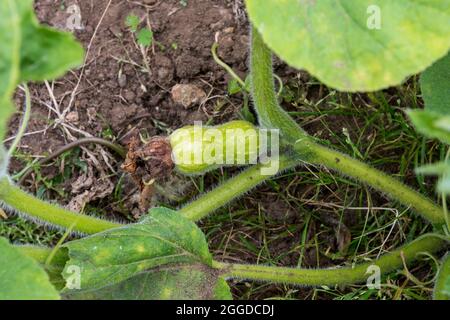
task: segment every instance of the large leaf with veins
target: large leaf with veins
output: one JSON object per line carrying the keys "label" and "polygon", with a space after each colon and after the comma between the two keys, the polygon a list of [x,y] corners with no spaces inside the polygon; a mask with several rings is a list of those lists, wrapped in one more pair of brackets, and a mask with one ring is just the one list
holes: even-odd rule
{"label": "large leaf with veins", "polygon": [[327,85],[343,91],[373,91],[400,84],[406,77],[422,71],[447,53],[450,47],[450,0],[281,0],[246,0],[247,9],[252,22],[262,35],[264,40],[273,51],[290,65],[299,69],[305,69]]}

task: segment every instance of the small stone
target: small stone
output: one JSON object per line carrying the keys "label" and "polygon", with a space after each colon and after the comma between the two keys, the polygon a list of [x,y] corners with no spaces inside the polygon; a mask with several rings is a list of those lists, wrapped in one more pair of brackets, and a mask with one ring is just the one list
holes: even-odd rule
{"label": "small stone", "polygon": [[178,105],[180,105],[187,109],[195,105],[199,104],[206,98],[206,94],[204,90],[195,85],[191,84],[178,84],[173,87],[171,92],[173,101]]}
{"label": "small stone", "polygon": [[234,27],[229,27],[225,29],[222,31],[226,34],[230,34],[234,33],[235,29]]}
{"label": "small stone", "polygon": [[65,120],[70,123],[78,123],[79,121],[79,116],[78,112],[74,111],[70,112],[66,115]]}
{"label": "small stone", "polygon": [[118,83],[121,88],[124,88],[125,87],[127,83],[127,79],[126,75],[122,73],[118,77]]}

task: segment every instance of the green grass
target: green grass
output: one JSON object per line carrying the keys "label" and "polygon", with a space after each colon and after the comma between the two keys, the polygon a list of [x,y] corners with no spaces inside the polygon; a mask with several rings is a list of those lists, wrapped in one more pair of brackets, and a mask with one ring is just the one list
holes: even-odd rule
{"label": "green grass", "polygon": [[[346,177],[322,168],[304,165],[293,171],[285,172],[202,221],[201,226],[207,236],[211,250],[216,259],[232,262],[315,268],[349,265],[373,259],[432,229],[430,225],[409,210],[388,199],[384,195]],[[283,94],[283,105],[309,133],[322,140],[326,144],[369,163],[381,170],[392,174],[430,197],[434,197],[434,180],[414,175],[414,168],[443,158],[446,150],[444,146],[419,136],[408,122],[404,112],[408,108],[416,108],[421,106],[416,79],[412,79],[401,87],[369,95],[336,93],[313,81],[306,83],[296,80],[286,84]],[[231,282],[235,299],[330,299],[343,300],[366,299],[429,299],[433,286],[436,264],[432,257],[424,255],[420,262],[408,270],[401,270],[382,277],[382,290],[370,290],[364,285],[313,288],[238,281]],[[18,217],[0,222],[0,235],[21,243],[54,244],[63,234],[26,222]],[[41,168],[35,168],[37,189],[46,198],[67,201],[65,193],[59,191],[62,181],[55,177],[49,181],[41,172]],[[237,169],[214,171],[203,177],[191,178],[195,186],[192,197],[229,178]],[[77,154],[69,154],[65,160],[65,170],[70,176],[80,174],[84,167],[75,161]],[[100,216],[106,213],[109,200],[86,207],[86,212]],[[117,187],[110,202],[121,202],[122,188]],[[61,159],[50,165],[59,166]],[[26,157],[20,157],[24,162],[31,161]],[[337,245],[340,240],[346,245]]]}
{"label": "green grass", "polygon": [[21,244],[50,245],[55,245],[65,232],[52,228],[42,227],[16,215],[12,216],[9,216],[7,220],[0,220],[0,236],[8,238],[12,243]]}

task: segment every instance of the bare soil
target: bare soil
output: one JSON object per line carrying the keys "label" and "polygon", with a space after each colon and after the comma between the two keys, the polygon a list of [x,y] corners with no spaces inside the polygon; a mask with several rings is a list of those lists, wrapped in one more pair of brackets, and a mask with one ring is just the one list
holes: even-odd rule
{"label": "bare soil", "polygon": [[[187,1],[186,7],[178,0],[167,1],[83,0],[56,1],[52,0],[36,0],[35,9],[40,22],[61,29],[67,29],[67,22],[72,13],[68,8],[76,4],[81,10],[81,30],[71,30],[87,51],[85,63],[80,69],[72,71],[62,78],[49,84],[50,88],[42,84],[32,85],[33,103],[33,115],[28,130],[29,134],[22,141],[21,152],[35,156],[43,156],[80,137],[89,136],[113,138],[125,147],[130,139],[138,133],[145,136],[166,135],[178,127],[198,121],[217,123],[236,118],[242,102],[240,97],[231,97],[227,95],[228,74],[212,60],[211,49],[217,33],[220,45],[218,55],[244,78],[247,72],[248,28],[241,1],[227,0],[214,1],[204,0]],[[95,167],[93,180],[104,180],[107,169],[116,168],[118,159],[111,156],[109,151],[102,148],[88,148],[93,152],[81,155],[90,167]],[[154,36],[153,45],[144,52],[137,45],[135,37],[126,25],[125,20],[130,13],[141,18],[141,27],[151,26]],[[194,85],[204,92],[207,97],[188,107],[173,102],[171,91],[173,87],[181,84]],[[73,196],[93,186],[91,182],[73,194],[72,188],[80,173],[74,172],[64,189]],[[64,171],[64,162],[59,168],[55,165],[44,167],[41,172],[49,179]],[[11,171],[19,171],[24,165],[23,161],[14,160],[11,166]],[[11,135],[20,123],[20,114],[11,121]],[[108,186],[117,182],[117,176],[104,186],[112,192]],[[19,92],[15,103],[20,106],[23,100]],[[128,184],[128,191],[132,191],[133,184]],[[65,124],[70,129],[63,129],[61,122]],[[34,189],[33,180],[27,183]],[[96,199],[100,198],[93,194],[89,198]],[[55,114],[54,109],[58,109],[60,114]],[[101,198],[107,197],[102,191]],[[225,99],[227,103],[217,103]]]}

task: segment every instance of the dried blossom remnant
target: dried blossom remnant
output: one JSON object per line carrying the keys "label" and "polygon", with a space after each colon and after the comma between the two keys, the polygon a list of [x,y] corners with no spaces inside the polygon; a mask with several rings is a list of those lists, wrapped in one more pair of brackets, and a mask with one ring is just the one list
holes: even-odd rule
{"label": "dried blossom remnant", "polygon": [[172,158],[172,149],[169,141],[167,137],[154,136],[144,146],[140,151],[139,157],[143,160],[148,171],[151,177],[158,180],[168,177],[171,173],[174,167],[174,164]]}
{"label": "dried blossom remnant", "polygon": [[139,139],[136,137],[132,137],[128,145],[128,151],[126,155],[126,158],[124,162],[121,167],[124,171],[133,175],[136,173],[137,167],[137,160],[138,158],[137,153],[139,146]]}
{"label": "dried blossom remnant", "polygon": [[126,158],[121,168],[126,172],[130,173],[140,189],[140,210],[144,212],[148,211],[151,198],[154,190],[153,185],[153,181],[160,181],[164,180],[170,176],[173,170],[174,166],[172,159],[172,149],[169,141],[166,137],[156,136],[151,138],[148,142],[142,143],[140,139],[136,137],[132,138],[128,145],[128,150]]}
{"label": "dried blossom remnant", "polygon": [[125,160],[122,166],[123,170],[131,174],[140,176],[142,178],[146,176],[152,179],[160,180],[170,175],[174,167],[174,164],[172,160],[172,149],[169,141],[166,137],[154,136],[142,146],[138,138],[132,138],[128,146],[128,152]]}

